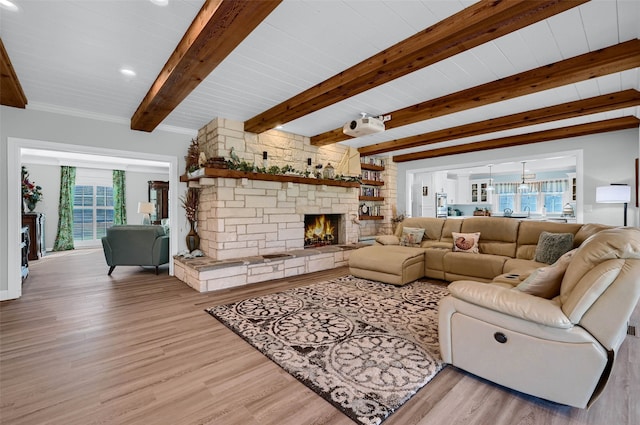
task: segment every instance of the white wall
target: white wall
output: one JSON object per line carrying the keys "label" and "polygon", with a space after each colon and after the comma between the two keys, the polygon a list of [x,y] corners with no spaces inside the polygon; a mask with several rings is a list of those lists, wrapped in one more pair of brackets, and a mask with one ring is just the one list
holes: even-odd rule
{"label": "white wall", "polygon": [[[137,213],[138,202],[148,200],[148,181],[156,180],[161,181],[168,181],[168,174],[156,174],[127,171],[126,174],[126,198],[127,220],[127,224],[142,224],[143,214]],[[179,209],[178,214],[181,214],[183,211]]]}
{"label": "white wall", "polygon": [[[184,156],[190,141],[195,135],[182,134],[158,130],[151,133],[132,131],[127,124],[103,121],[89,118],[84,118],[26,109],[25,110],[1,106],[0,111],[0,195],[0,268],[0,299],[4,299],[8,288],[9,270],[9,263],[19,249],[18,240],[9,240],[9,209],[15,209],[19,213],[20,206],[18,199],[14,204],[6,205],[5,201],[8,197],[8,161],[15,158],[8,158],[8,152],[12,150],[10,146],[17,139],[24,139],[72,145],[77,145],[80,151],[84,147],[131,152],[149,159],[154,155],[173,159],[177,165],[171,177],[177,181],[178,175],[183,173],[185,165]],[[181,227],[176,239],[180,245],[178,249],[183,249],[186,230]],[[180,183],[176,193],[177,197],[186,190],[186,184]],[[10,178],[19,181],[19,166],[18,175]],[[11,225],[19,229],[19,222]],[[177,200],[173,208],[178,209]]]}
{"label": "white wall", "polygon": [[515,147],[492,150],[400,163],[398,165],[398,191],[397,204],[398,210],[407,210],[407,193],[405,189],[408,171],[450,168],[463,168],[467,164],[488,164],[516,158],[526,158],[532,155],[582,150],[583,156],[583,170],[582,181],[582,186],[578,188],[578,196],[584,212],[583,221],[621,226],[623,222],[623,204],[595,204],[595,187],[615,183],[625,183],[632,186],[632,198],[629,204],[628,225],[639,226],[639,210],[636,206],[635,159],[639,157],[639,129],[632,129],[607,133],[583,136],[574,138]]}

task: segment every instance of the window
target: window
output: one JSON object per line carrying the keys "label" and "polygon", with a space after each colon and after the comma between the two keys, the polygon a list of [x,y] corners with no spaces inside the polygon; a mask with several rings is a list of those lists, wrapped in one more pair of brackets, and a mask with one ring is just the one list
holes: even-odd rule
{"label": "window", "polygon": [[95,245],[106,233],[106,229],[113,225],[113,193],[111,171],[105,170],[77,169],[74,197],[73,222],[73,231],[74,243],[79,246]]}
{"label": "window", "polygon": [[515,198],[514,194],[499,194],[498,197],[498,207],[499,211],[503,211],[507,208],[511,209],[513,212],[515,203]]}
{"label": "window", "polygon": [[544,195],[544,205],[548,213],[561,213],[563,209],[563,204],[562,202],[563,198],[562,194],[548,194],[548,193]]}
{"label": "window", "polygon": [[523,211],[527,210],[533,212],[537,211],[537,202],[538,194],[536,193],[523,194],[525,193],[521,194],[521,206],[520,210]]}

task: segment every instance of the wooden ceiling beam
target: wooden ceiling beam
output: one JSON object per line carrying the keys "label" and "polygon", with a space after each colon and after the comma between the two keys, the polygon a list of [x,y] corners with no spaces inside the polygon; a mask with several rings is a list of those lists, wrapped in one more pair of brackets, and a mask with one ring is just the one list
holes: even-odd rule
{"label": "wooden ceiling beam", "polygon": [[[542,91],[638,67],[640,66],[640,40],[634,39],[625,42],[537,68],[427,101],[385,114],[390,114],[392,119],[385,123],[387,130],[453,113]],[[340,128],[311,137],[311,144],[317,146],[330,144],[349,139]]]}
{"label": "wooden ceiling beam", "polygon": [[556,0],[532,1],[526,0],[493,1],[483,0],[453,15],[359,63],[252,118],[245,122],[245,131],[260,133],[381,85],[472,48],[488,42],[586,2],[587,0],[560,1]]}
{"label": "wooden ceiling beam", "polygon": [[12,64],[9,56],[1,39],[0,40],[0,104],[6,106],[15,107],[24,109],[28,103],[27,98],[23,90]]}
{"label": "wooden ceiling beam", "polygon": [[235,0],[207,0],[173,52],[132,117],[131,129],[151,132],[201,83],[279,4],[283,0],[265,0],[257,1]]}
{"label": "wooden ceiling beam", "polygon": [[630,107],[640,106],[640,92],[633,89],[589,98],[510,115],[444,129],[428,133],[362,147],[357,150],[363,156],[373,155],[433,144],[462,138],[549,122]]}
{"label": "wooden ceiling beam", "polygon": [[490,140],[435,149],[419,152],[394,156],[393,162],[404,162],[473,152],[531,144],[600,133],[634,128],[638,128],[640,120],[634,116],[628,116],[619,118],[559,128]]}

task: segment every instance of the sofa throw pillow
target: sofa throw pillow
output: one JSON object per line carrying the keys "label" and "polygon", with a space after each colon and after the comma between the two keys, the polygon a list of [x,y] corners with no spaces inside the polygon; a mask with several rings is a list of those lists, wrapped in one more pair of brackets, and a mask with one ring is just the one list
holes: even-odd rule
{"label": "sofa throw pillow", "polygon": [[561,285],[566,269],[567,269],[572,257],[576,250],[574,249],[564,254],[552,265],[536,269],[532,274],[514,288],[519,291],[547,299],[551,299],[560,294]]}
{"label": "sofa throw pillow", "polygon": [[403,227],[402,234],[400,241],[400,245],[404,246],[419,247],[422,241],[425,232],[425,228],[419,228]]}
{"label": "sofa throw pillow", "polygon": [[544,231],[540,234],[534,257],[535,261],[549,264],[553,264],[564,254],[573,248],[573,239],[574,235],[571,233],[552,233]]}
{"label": "sofa throw pillow", "polygon": [[378,235],[380,236],[376,236],[375,241],[383,245],[399,245],[400,243],[400,239],[394,235]]}
{"label": "sofa throw pillow", "polygon": [[478,243],[480,238],[480,232],[470,233],[462,233],[452,232],[452,236],[454,241],[453,251],[458,252],[479,253],[479,247]]}

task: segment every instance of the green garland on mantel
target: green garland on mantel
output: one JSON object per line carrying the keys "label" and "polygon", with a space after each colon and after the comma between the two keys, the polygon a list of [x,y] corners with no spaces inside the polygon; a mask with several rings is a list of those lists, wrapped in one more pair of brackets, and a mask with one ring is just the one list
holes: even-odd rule
{"label": "green garland on mantel", "polygon": [[[282,167],[275,165],[267,167],[261,167],[252,162],[241,160],[234,151],[233,146],[230,151],[230,158],[225,161],[227,169],[232,170],[254,173],[274,175],[290,175],[309,178],[312,173],[309,170],[301,171],[288,164]],[[188,171],[189,174],[193,174],[200,168],[195,158],[199,158],[199,154],[196,150],[198,147],[197,142],[193,141],[189,148],[189,154],[186,158],[192,159]],[[361,177],[354,177],[337,175],[330,180],[362,183]],[[322,168],[319,165],[317,169]]]}

